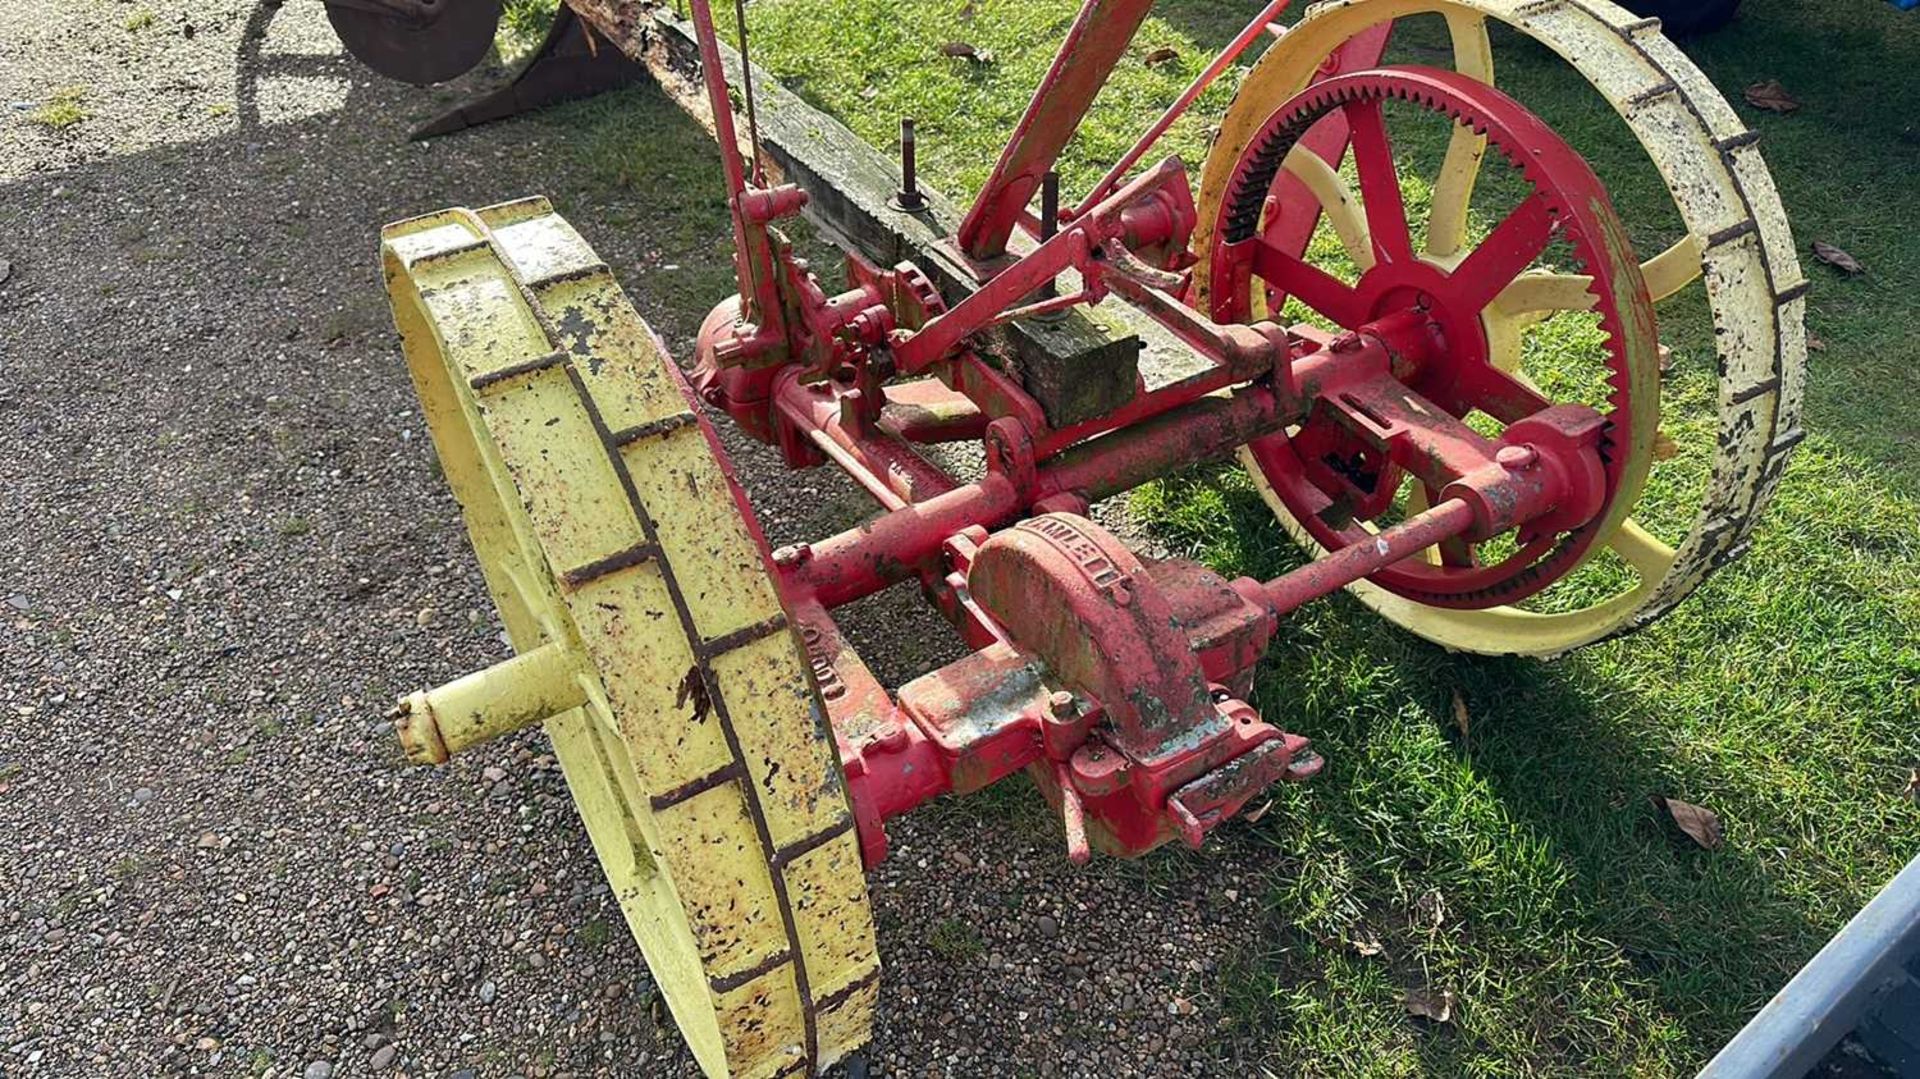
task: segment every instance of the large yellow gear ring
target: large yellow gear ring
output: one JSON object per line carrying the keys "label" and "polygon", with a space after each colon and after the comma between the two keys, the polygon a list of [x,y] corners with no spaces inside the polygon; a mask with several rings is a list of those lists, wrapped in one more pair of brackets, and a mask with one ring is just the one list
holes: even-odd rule
{"label": "large yellow gear ring", "polygon": [[[1439,609],[1408,600],[1363,581],[1351,587],[1357,597],[1398,625],[1449,648],[1480,653],[1548,656],[1639,628],[1667,612],[1717,568],[1739,555],[1803,433],[1798,424],[1805,374],[1804,281],[1784,211],[1751,133],[1708,80],[1658,29],[1658,20],[1639,18],[1606,0],[1333,0],[1315,6],[1263,55],[1244,79],[1205,163],[1200,189],[1195,298],[1203,311],[1210,304],[1207,249],[1235,164],[1273,108],[1303,89],[1329,55],[1355,36],[1393,19],[1428,13],[1445,17],[1457,71],[1493,82],[1487,19],[1505,23],[1556,52],[1601,93],[1627,123],[1668,186],[1688,235],[1641,266],[1656,303],[1703,275],[1720,353],[1715,449],[1701,507],[1682,543],[1672,548],[1628,518],[1606,542],[1634,572],[1631,587],[1578,609],[1546,613],[1509,607],[1474,610]],[[1513,283],[1483,314],[1496,365],[1517,370],[1523,330],[1557,311],[1583,309],[1591,303],[1584,276],[1534,272]],[[1472,130],[1457,130],[1436,181],[1425,256],[1443,265],[1456,258],[1466,230],[1466,207],[1484,144]],[[1298,149],[1285,167],[1304,182],[1357,262],[1369,256],[1352,194],[1335,171]],[[1317,556],[1325,552],[1301,528],[1243,450],[1247,470],[1282,524]]]}
{"label": "large yellow gear ring", "polygon": [[593,251],[542,199],[478,210],[449,210],[387,227],[382,248],[387,285],[409,364],[447,478],[461,504],[478,557],[518,658],[412,699],[410,753],[441,760],[451,746],[542,718],[600,862],[685,1040],[707,1076],[751,1079],[811,1075],[868,1040],[879,970],[862,866],[833,740],[764,559],[764,547],[714,438],[665,352]]}

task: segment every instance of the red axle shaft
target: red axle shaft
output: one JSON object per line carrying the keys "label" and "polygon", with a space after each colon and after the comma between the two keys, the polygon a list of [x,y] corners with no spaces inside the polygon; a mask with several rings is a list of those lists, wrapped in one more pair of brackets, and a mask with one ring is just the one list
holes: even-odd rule
{"label": "red axle shaft", "polygon": [[1068,495],[1094,502],[1183,467],[1222,456],[1259,436],[1279,429],[1286,421],[1273,392],[1254,385],[1226,399],[1208,397],[1154,419],[1092,440],[1038,466],[1025,489],[1010,476],[995,471],[978,481],[885,514],[873,520],[797,551],[783,560],[784,586],[795,596],[809,596],[828,608],[846,604],[911,576],[939,554],[947,538],[971,526],[995,528],[1046,497]]}
{"label": "red axle shaft", "polygon": [[1315,599],[1325,596],[1446,540],[1467,533],[1475,523],[1475,512],[1467,502],[1455,497],[1377,533],[1371,540],[1351,544],[1259,586],[1262,599],[1281,617]]}

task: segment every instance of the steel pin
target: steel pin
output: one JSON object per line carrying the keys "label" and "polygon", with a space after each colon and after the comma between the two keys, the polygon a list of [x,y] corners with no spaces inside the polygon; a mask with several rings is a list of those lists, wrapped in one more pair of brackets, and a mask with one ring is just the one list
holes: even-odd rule
{"label": "steel pin", "polygon": [[893,201],[896,208],[915,214],[927,208],[927,201],[917,184],[916,140],[915,121],[912,117],[902,117],[901,124],[902,184]]}

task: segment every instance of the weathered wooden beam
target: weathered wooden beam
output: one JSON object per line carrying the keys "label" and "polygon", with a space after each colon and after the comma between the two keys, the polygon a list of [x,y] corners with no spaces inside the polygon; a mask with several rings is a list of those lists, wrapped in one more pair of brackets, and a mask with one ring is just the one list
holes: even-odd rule
{"label": "weathered wooden beam", "polygon": [[[912,214],[889,205],[899,186],[898,164],[831,116],[811,106],[756,65],[753,80],[763,161],[783,180],[797,184],[810,194],[809,216],[832,241],[883,266],[910,260],[927,272],[951,304],[980,286],[977,278],[951,241],[963,214],[949,199],[921,184],[928,206]],[[1206,362],[1141,312],[1114,298],[1095,308],[1076,310],[1057,320],[1020,320],[992,334],[985,350],[1017,372],[1057,427],[1103,414],[1133,398],[1142,375],[1149,390],[1205,369]],[[665,92],[711,132],[715,126],[701,81],[698,48],[692,24],[663,9],[642,8],[628,0],[566,0],[603,37],[647,67]],[[730,86],[743,85],[739,53],[722,43],[721,53]],[[735,125],[745,139],[745,122]]]}

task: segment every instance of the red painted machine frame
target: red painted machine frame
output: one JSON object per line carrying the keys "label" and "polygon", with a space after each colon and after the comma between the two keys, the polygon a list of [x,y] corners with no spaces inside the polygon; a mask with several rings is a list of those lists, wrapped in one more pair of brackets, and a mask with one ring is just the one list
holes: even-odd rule
{"label": "red painted machine frame", "polygon": [[[915,266],[873,267],[850,255],[850,290],[828,296],[770,225],[806,206],[798,187],[764,185],[757,158],[742,156],[708,0],[690,0],[732,208],[739,294],[717,308],[703,327],[693,381],[701,396],[801,467],[833,462],[882,506],[882,515],[833,537],[772,552],[772,566],[804,643],[840,750],[868,863],[885,855],[884,820],[941,793],[972,791],[1025,768],[1062,813],[1070,856],[1141,853],[1176,836],[1193,845],[1271,782],[1308,778],[1321,766],[1304,738],[1267,725],[1246,702],[1254,668],[1281,618],[1298,606],[1458,537],[1481,539],[1521,526],[1564,528],[1594,518],[1608,497],[1596,463],[1601,417],[1579,406],[1546,407],[1489,440],[1437,408],[1409,410],[1408,376],[1446,356],[1445,329],[1417,311],[1391,311],[1339,336],[1269,322],[1221,325],[1186,304],[1184,271],[1197,216],[1184,164],[1170,157],[1127,179],[1179,114],[1271,25],[1289,0],[1271,2],[1074,208],[1035,216],[1027,208],[1150,10],[1150,0],[1086,0],[987,183],[955,234],[953,255],[976,277],[973,291],[949,308]],[[1259,440],[1276,441],[1320,409],[1433,491],[1431,506],[1272,581],[1226,580],[1190,562],[1145,563],[1084,516],[1091,503]],[[1104,416],[1055,428],[1019,381],[969,350],[971,337],[999,323],[1099,301],[1111,294],[1133,303],[1210,362],[1204,371],[1153,391]],[[831,610],[913,578],[976,651],[889,694],[844,640]],[[915,444],[975,439],[985,445],[985,475],[964,483],[917,452]],[[1350,42],[1321,68],[1322,79],[1375,67],[1385,46],[1386,28]],[[1350,140],[1346,115],[1329,115],[1301,144],[1337,165]],[[1259,242],[1297,261],[1314,227],[1299,215]],[[1078,290],[1056,295],[1053,285],[1071,271]],[[1016,231],[1031,239],[1023,254],[1010,254]]]}

